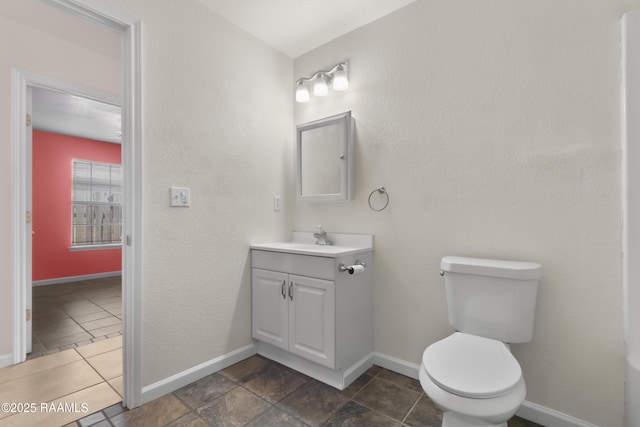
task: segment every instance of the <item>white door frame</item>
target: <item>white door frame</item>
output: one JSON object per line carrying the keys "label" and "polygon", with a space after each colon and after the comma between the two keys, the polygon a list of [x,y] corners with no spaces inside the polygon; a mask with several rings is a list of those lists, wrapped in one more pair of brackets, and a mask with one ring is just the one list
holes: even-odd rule
{"label": "white door frame", "polygon": [[[141,259],[142,194],[141,127],[141,22],[96,0],[43,0],[44,2],[122,35],[123,94],[122,99],[122,122],[123,198],[124,202],[123,221],[123,263],[122,267],[123,303],[123,373],[124,405],[130,408],[140,406],[142,393],[141,298],[142,272]],[[12,197],[13,213],[12,217],[13,273],[13,350],[15,363],[23,362],[26,351],[26,267],[26,180],[27,156],[25,142],[26,86],[51,86],[52,81],[44,77],[13,69],[12,112]]]}
{"label": "white door frame", "polygon": [[[25,336],[25,353],[31,353],[33,337],[32,295],[33,237],[33,225],[30,217],[29,221],[25,221],[25,252],[26,256],[25,271],[25,302],[27,315],[26,316],[24,336]],[[26,154],[25,159],[26,182],[25,191],[25,211],[30,213],[31,217],[33,212],[32,187],[33,183],[32,179],[33,163],[33,131],[26,131],[23,140]],[[25,103],[27,117],[32,117],[33,107],[33,92],[32,87],[27,87]],[[32,129],[31,123],[27,123],[25,115],[23,115],[24,119],[23,126],[28,129]]]}
{"label": "white door frame", "polygon": [[637,167],[640,163],[640,89],[640,9],[625,13],[622,19],[622,85],[621,89],[622,97],[621,107],[622,115],[622,213],[623,231],[622,235],[623,269],[623,292],[625,359],[625,426],[637,426],[640,422],[640,352],[640,315],[638,308],[640,301],[640,235],[640,171]]}
{"label": "white door frame", "polygon": [[[14,181],[20,183],[20,191],[25,191],[20,197],[20,202],[15,205],[20,207],[20,212],[32,212],[32,132],[32,127],[24,122],[27,114],[31,114],[31,105],[32,101],[29,89],[37,86],[51,91],[62,92],[121,107],[120,98],[69,83],[60,81],[38,74],[13,68],[12,73],[12,79],[15,128],[17,131],[14,151],[19,157],[15,163],[22,168],[13,170],[21,175]],[[24,236],[24,247],[14,252],[21,255],[19,262],[19,271],[23,273],[16,284],[24,290],[13,294],[20,299],[14,303],[15,313],[22,313],[31,309],[32,265],[32,243],[31,239],[32,223],[25,222],[23,213],[21,222],[15,226],[14,232],[18,233],[17,238]],[[26,353],[31,352],[32,329],[31,320],[25,318],[24,321],[15,323],[18,329],[14,333],[14,348],[18,349],[14,354],[14,363],[24,362]],[[23,183],[19,182],[23,176]],[[20,218],[16,211],[16,218]],[[20,206],[24,202],[24,207]]]}

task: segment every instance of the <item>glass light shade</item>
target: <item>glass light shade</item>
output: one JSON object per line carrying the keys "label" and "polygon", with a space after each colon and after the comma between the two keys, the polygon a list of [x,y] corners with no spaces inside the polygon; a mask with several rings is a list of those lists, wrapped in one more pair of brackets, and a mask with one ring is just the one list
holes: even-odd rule
{"label": "glass light shade", "polygon": [[322,75],[318,75],[314,80],[313,87],[313,92],[315,96],[324,96],[328,95],[328,86],[326,78]]}
{"label": "glass light shade", "polygon": [[310,96],[309,91],[307,87],[304,83],[305,82],[299,82],[297,83],[296,94],[296,101],[300,103],[304,103],[309,101],[310,100]]}
{"label": "glass light shade", "polygon": [[333,75],[333,89],[337,91],[347,90],[349,83],[346,72],[343,66],[341,64],[336,70]]}

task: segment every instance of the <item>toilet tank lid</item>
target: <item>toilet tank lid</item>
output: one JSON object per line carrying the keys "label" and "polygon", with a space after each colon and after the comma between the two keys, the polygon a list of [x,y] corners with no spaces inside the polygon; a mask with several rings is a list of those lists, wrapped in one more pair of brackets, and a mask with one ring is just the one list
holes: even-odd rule
{"label": "toilet tank lid", "polygon": [[539,263],[518,261],[488,259],[453,256],[444,256],[441,261],[441,269],[446,272],[451,272],[512,279],[527,280],[540,279],[543,275],[542,267]]}

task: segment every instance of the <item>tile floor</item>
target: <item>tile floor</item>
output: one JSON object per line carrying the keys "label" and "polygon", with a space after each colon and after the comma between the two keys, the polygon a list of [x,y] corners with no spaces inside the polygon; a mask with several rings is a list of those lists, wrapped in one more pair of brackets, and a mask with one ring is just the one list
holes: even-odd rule
{"label": "tile floor", "polygon": [[32,312],[33,320],[33,349],[26,359],[31,359],[121,335],[122,321],[122,309],[121,276],[105,278],[76,282],[34,287]]}
{"label": "tile floor", "polygon": [[59,352],[0,369],[0,403],[10,402],[18,405],[31,404],[29,411],[7,410],[4,405],[0,415],[0,427],[63,426],[79,418],[108,408],[113,413],[118,410],[123,411],[121,404],[122,396],[122,337],[116,337],[80,347]]}
{"label": "tile floor", "polygon": [[[344,391],[339,391],[261,356],[254,356],[135,409],[127,410],[121,405],[122,389],[121,284],[120,277],[111,278],[34,288],[34,351],[27,362],[0,370],[0,402],[19,402],[88,403],[88,410],[79,412],[0,414],[0,426],[129,427],[141,426],[176,427],[242,426],[253,427],[280,426],[367,426],[421,426],[440,427],[441,413],[423,392],[418,381],[375,366],[370,369]],[[541,427],[534,423],[515,417],[509,421],[509,427]]]}
{"label": "tile floor", "polygon": [[[224,427],[228,426],[265,427],[269,426],[288,427],[322,426],[329,427],[423,426],[436,427],[441,426],[441,413],[424,393],[418,381],[375,366],[370,369],[344,391],[339,391],[295,371],[260,356],[253,356],[228,368],[213,374],[133,410],[123,410],[121,406],[115,405],[70,424],[64,427],[152,426],[165,427]],[[509,421],[509,427],[542,427],[537,424],[515,417]]]}

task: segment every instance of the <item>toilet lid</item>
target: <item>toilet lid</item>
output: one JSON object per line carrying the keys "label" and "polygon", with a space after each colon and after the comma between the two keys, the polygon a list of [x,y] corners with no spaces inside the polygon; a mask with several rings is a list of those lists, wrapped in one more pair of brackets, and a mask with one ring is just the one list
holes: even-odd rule
{"label": "toilet lid", "polygon": [[457,395],[475,398],[485,398],[494,397],[507,393],[517,384],[521,377],[521,369],[518,363],[509,350],[502,342],[487,338],[457,332],[450,336],[429,346],[425,351],[423,357],[423,365],[426,372],[433,382],[447,391]]}

